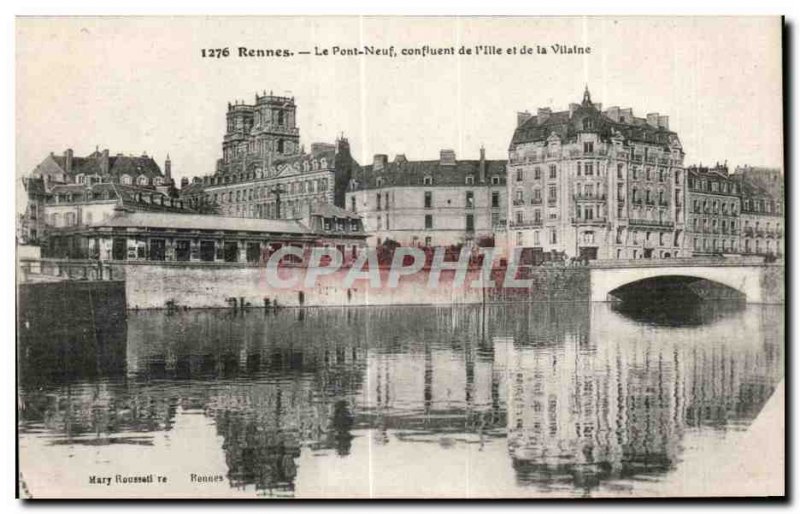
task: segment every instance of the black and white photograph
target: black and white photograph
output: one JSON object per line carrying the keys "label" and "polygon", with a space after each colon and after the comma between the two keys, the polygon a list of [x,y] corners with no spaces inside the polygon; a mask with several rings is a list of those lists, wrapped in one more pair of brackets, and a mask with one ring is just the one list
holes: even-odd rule
{"label": "black and white photograph", "polygon": [[786,494],[785,418],[787,205],[784,176],[784,20],[779,16],[18,16],[15,21],[14,167],[16,249],[15,401],[18,499],[494,499],[783,498]]}

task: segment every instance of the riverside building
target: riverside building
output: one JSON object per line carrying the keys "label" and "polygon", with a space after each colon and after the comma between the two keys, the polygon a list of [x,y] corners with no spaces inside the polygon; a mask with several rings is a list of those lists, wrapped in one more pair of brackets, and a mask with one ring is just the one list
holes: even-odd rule
{"label": "riverside building", "polygon": [[454,150],[441,150],[438,160],[410,161],[403,155],[398,155],[390,163],[387,156],[382,154],[375,155],[372,164],[359,169],[350,182],[346,195],[346,208],[362,216],[372,245],[392,240],[404,246],[432,247],[437,246],[453,246],[475,243],[484,246],[496,246],[495,240],[504,238],[506,203],[506,160],[487,160],[482,148],[479,159],[465,160],[456,158]]}
{"label": "riverside building", "polygon": [[217,161],[215,173],[182,182],[181,196],[194,208],[227,216],[274,219],[289,219],[305,217],[319,205],[328,204],[344,207],[344,196],[352,171],[358,165],[351,156],[348,140],[342,136],[334,144],[313,143],[308,153],[300,144],[299,129],[296,124],[296,104],[293,97],[277,96],[266,92],[262,95],[256,94],[254,104],[239,102],[229,104],[226,116],[226,129],[222,144],[222,158]]}
{"label": "riverside building", "polygon": [[562,252],[568,256],[586,259],[672,258],[684,255],[685,217],[684,210],[685,178],[683,170],[684,153],[678,135],[669,129],[669,117],[650,112],[645,118],[635,116],[630,108],[611,107],[603,111],[602,104],[593,102],[587,87],[580,104],[570,104],[568,110],[555,112],[548,108],[540,108],[535,115],[527,112],[519,113],[517,126],[510,143],[507,181],[508,209],[508,244],[510,250],[520,249],[523,261],[539,261],[546,252]]}

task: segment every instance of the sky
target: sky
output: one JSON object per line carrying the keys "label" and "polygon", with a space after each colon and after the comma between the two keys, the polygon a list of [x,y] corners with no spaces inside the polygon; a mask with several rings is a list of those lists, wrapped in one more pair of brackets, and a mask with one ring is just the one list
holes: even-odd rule
{"label": "sky", "polygon": [[[295,96],[302,144],[332,140],[344,133],[358,162],[368,164],[375,153],[404,154],[410,159],[436,159],[441,148],[455,149],[458,158],[477,158],[482,144],[488,158],[505,159],[518,112],[545,107],[564,111],[570,102],[580,102],[586,84],[595,102],[632,108],[637,117],[652,112],[668,115],[683,144],[687,163],[782,166],[782,119],[781,23],[779,18],[695,18],[665,17],[547,18],[182,17],[18,18],[16,24],[16,177],[27,174],[52,151],[60,155],[68,147],[81,156],[106,147],[113,153],[153,155],[161,166],[169,153],[175,178],[211,173],[220,154],[227,104],[240,99],[252,104],[256,91]],[[395,48],[496,46],[502,48],[558,44],[591,47],[589,55],[471,55],[407,57],[297,55],[277,58],[202,58],[202,48],[246,48],[303,50],[370,45]]]}

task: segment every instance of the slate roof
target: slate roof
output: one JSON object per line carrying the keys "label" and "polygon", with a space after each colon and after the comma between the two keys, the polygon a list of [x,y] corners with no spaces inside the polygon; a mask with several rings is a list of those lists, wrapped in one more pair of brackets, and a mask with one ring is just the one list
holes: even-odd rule
{"label": "slate roof", "polygon": [[[132,185],[124,185],[104,182],[90,185],[78,184],[58,184],[51,187],[50,195],[65,194],[72,194],[75,202],[105,199],[119,201],[123,207],[139,210],[143,209],[165,211],[192,211],[187,207],[180,207],[176,204],[169,206],[170,196],[150,188]],[[98,194],[100,197],[91,197]]]}
{"label": "slate roof", "polygon": [[[373,165],[364,166],[353,172],[352,179],[356,181],[355,190],[366,190],[381,187],[404,186],[424,186],[424,177],[429,176],[433,179],[433,186],[465,186],[468,174],[474,176],[475,185],[481,185],[479,181],[480,160],[457,160],[455,165],[441,165],[440,160],[412,161],[401,160],[385,164],[381,170],[375,170]],[[483,185],[491,184],[494,176],[499,177],[500,185],[504,185],[506,180],[506,160],[486,160],[486,181]],[[383,179],[381,186],[376,185],[379,178]]]}
{"label": "slate roof", "polygon": [[634,117],[624,122],[618,122],[603,113],[590,101],[584,101],[570,115],[570,111],[551,112],[541,124],[537,115],[532,116],[515,129],[510,145],[509,150],[513,150],[518,144],[545,141],[553,134],[560,136],[562,143],[574,141],[579,132],[583,132],[584,119],[592,120],[592,128],[585,131],[599,134],[601,138],[608,140],[614,133],[619,133],[627,140],[645,143],[661,145],[668,147],[673,139],[677,140],[677,133],[661,127],[655,127],[647,123],[647,119]]}
{"label": "slate roof", "polygon": [[[117,155],[109,155],[109,174],[116,177],[127,174],[134,178],[143,174],[150,178],[163,177],[162,170],[151,156],[132,156],[119,154]],[[94,174],[101,175],[102,152],[96,151],[85,157],[72,157],[72,169],[70,176],[74,177],[79,174],[90,175]],[[62,171],[66,172],[66,157],[62,155],[51,155],[50,157],[59,167]]]}
{"label": "slate roof", "polygon": [[362,218],[357,214],[329,203],[321,203],[312,209],[311,215],[314,215],[331,218],[333,217],[338,218],[353,219],[357,220]]}
{"label": "slate roof", "polygon": [[144,227],[148,228],[194,230],[241,232],[274,233],[287,233],[303,235],[311,233],[307,227],[298,221],[294,220],[285,220],[229,217],[213,215],[166,213],[140,212],[134,212],[117,215],[94,226],[127,228]]}

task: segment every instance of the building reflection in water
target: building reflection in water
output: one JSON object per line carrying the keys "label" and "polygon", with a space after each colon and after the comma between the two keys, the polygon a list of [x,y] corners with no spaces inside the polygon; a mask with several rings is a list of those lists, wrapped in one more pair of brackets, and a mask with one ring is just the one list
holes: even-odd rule
{"label": "building reflection in water", "polygon": [[[431,445],[453,452],[463,451],[462,440],[478,441],[480,450],[506,453],[516,479],[516,495],[539,491],[567,490],[580,495],[604,484],[616,485],[668,474],[681,459],[683,433],[703,426],[723,430],[748,426],[784,373],[782,309],[737,306],[732,312],[709,304],[698,308],[713,311],[665,326],[647,321],[640,312],[631,317],[604,304],[519,304],[487,307],[330,309],[234,312],[130,313],[127,322],[96,330],[74,325],[75,334],[92,334],[93,344],[77,335],[42,333],[21,340],[21,432],[57,444],[86,445],[152,444],[154,433],[174,431],[177,413],[201,413],[213,422],[225,459],[225,475],[231,487],[275,495],[292,495],[301,470],[298,464],[301,454],[352,459],[356,437],[369,437],[372,445],[410,444]],[[64,343],[85,349],[70,360],[42,357],[41,349]]]}

